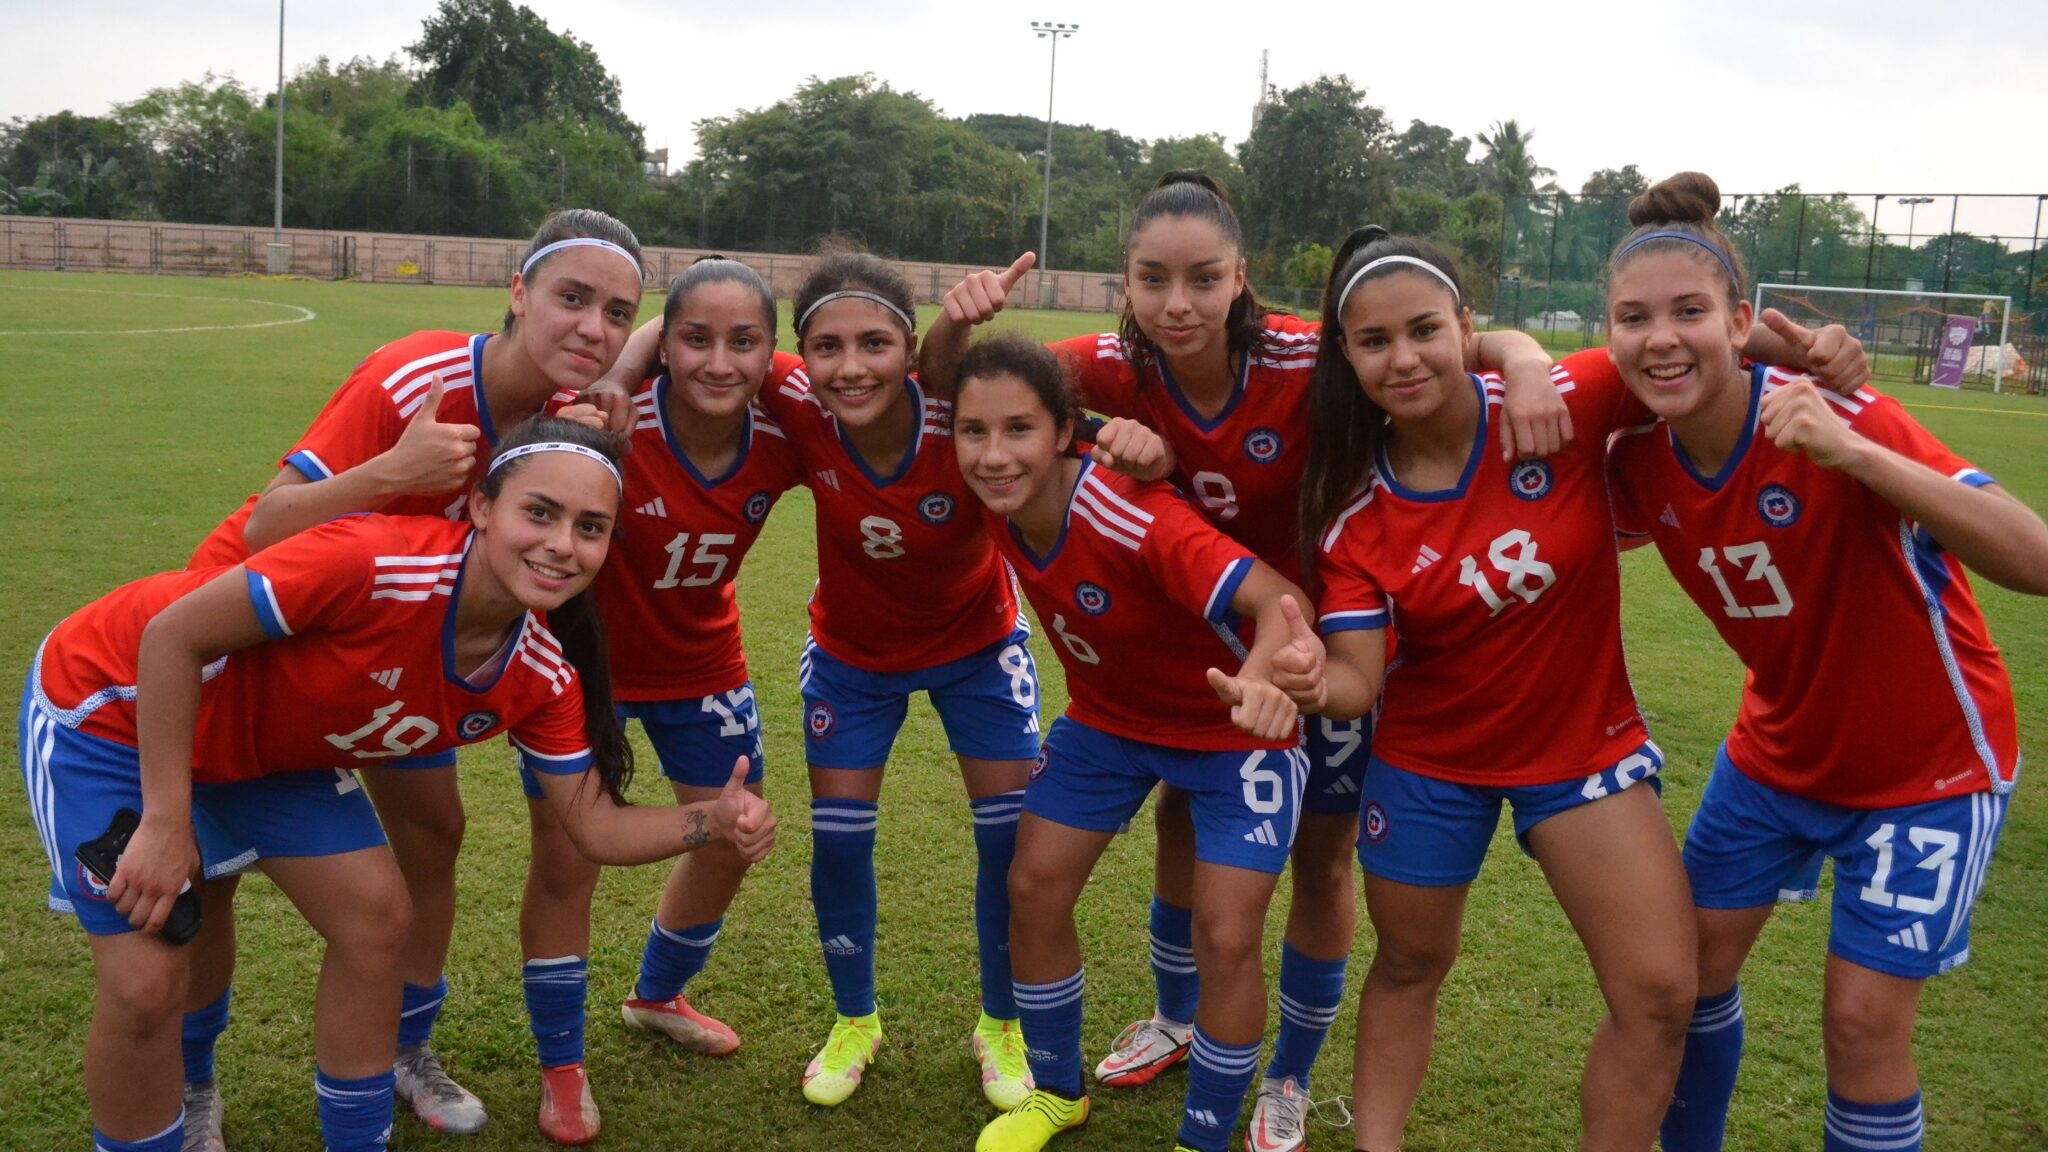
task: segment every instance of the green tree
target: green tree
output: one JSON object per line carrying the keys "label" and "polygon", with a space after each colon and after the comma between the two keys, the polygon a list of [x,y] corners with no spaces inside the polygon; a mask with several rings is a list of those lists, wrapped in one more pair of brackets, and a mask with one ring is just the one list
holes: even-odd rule
{"label": "green tree", "polygon": [[1482,175],[1470,159],[1471,140],[1454,135],[1450,129],[1412,119],[1410,124],[1392,144],[1399,188],[1429,192],[1446,202],[1477,190]]}
{"label": "green tree", "polygon": [[566,32],[556,33],[529,8],[502,0],[441,0],[436,12],[425,21],[421,38],[406,49],[422,66],[417,95],[428,104],[443,108],[466,102],[489,135],[509,134],[532,122],[559,119],[589,123],[624,140],[636,158],[644,148],[642,128],[622,112],[618,80],[607,71],[591,46]]}
{"label": "green tree", "polygon": [[1490,131],[1478,134],[1477,141],[1484,151],[1479,166],[1484,185],[1504,200],[1538,191],[1537,181],[1546,181],[1557,173],[1537,163],[1529,147],[1534,133],[1522,129],[1514,119],[1495,122]]}
{"label": "green tree", "polygon": [[1358,223],[1383,217],[1392,201],[1396,165],[1390,152],[1393,136],[1383,110],[1366,103],[1364,91],[1342,76],[1323,77],[1282,94],[1266,107],[1238,153],[1247,185],[1244,210],[1248,244],[1256,253],[1278,254],[1305,242],[1333,242]]}
{"label": "green tree", "polygon": [[267,215],[271,202],[270,167],[266,162],[272,126],[251,92],[236,80],[207,74],[202,80],[149,91],[135,101],[116,106],[113,114],[147,150],[146,172],[140,175],[155,210],[165,219],[197,223],[255,223]]}

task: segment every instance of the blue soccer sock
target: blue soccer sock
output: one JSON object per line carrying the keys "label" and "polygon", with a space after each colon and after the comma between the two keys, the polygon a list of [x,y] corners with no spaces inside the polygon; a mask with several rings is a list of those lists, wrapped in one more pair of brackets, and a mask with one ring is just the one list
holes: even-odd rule
{"label": "blue soccer sock", "polygon": [[205,1007],[185,1014],[181,1023],[181,1045],[184,1067],[184,1079],[186,1084],[201,1084],[214,1079],[215,1048],[228,1023],[232,990],[231,986]]}
{"label": "blue soccer sock", "polygon": [[1340,1009],[1344,994],[1347,957],[1331,961],[1318,960],[1296,950],[1291,944],[1283,944],[1280,972],[1280,1025],[1272,1058],[1267,1065],[1266,1076],[1274,1080],[1292,1077],[1306,1090],[1315,1060]]}
{"label": "blue soccer sock", "polygon": [[586,959],[581,956],[528,960],[522,970],[525,1000],[541,1068],[556,1068],[583,1063],[584,1057],[585,1005],[588,979]]}
{"label": "blue soccer sock", "polygon": [[1854,1103],[1838,1096],[1831,1087],[1828,1093],[1824,1123],[1823,1152],[1920,1152],[1924,1135],[1924,1117],[1921,1094],[1917,1091],[1903,1100],[1879,1104]]}
{"label": "blue soccer sock", "polygon": [[722,918],[706,923],[673,930],[663,928],[657,920],[651,921],[634,996],[641,1000],[665,1002],[681,994],[689,981],[704,968],[722,925]]}
{"label": "blue soccer sock", "polygon": [[812,803],[813,846],[810,882],[819,935],[838,1014],[851,1018],[875,1013],[873,953],[877,919],[877,897],[874,861],[878,804],[854,800],[814,799]]}
{"label": "blue soccer sock", "polygon": [[435,1022],[447,998],[447,986],[445,976],[438,977],[433,985],[425,987],[407,983],[403,987],[398,1039],[398,1048],[403,1049],[417,1048],[429,1042]]}
{"label": "blue soccer sock", "polygon": [[1682,1063],[1671,1103],[1660,1126],[1664,1152],[1721,1152],[1727,1115],[1742,1057],[1745,1029],[1739,982],[1724,993],[1697,1000],[1687,1033]]}
{"label": "blue soccer sock", "polygon": [[1196,1026],[1190,1054],[1187,1087],[1179,1141],[1198,1152],[1224,1152],[1257,1068],[1260,1044],[1232,1045],[1217,1043]]}
{"label": "blue soccer sock", "polygon": [[396,1075],[389,1069],[368,1077],[350,1080],[334,1078],[316,1068],[315,1085],[320,1126],[327,1152],[384,1152],[392,1126]]}
{"label": "blue soccer sock", "polygon": [[979,949],[982,1011],[998,1021],[1018,1018],[1013,992],[1009,946],[1010,902],[1007,889],[1008,874],[1014,854],[1018,823],[1022,808],[1023,792],[1018,790],[971,801],[977,864],[974,909]]}
{"label": "blue soccer sock", "polygon": [[1026,1046],[1028,1063],[1037,1087],[1074,1100],[1083,1095],[1081,1039],[1085,969],[1079,969],[1069,977],[1045,984],[1014,984],[1014,997]]}
{"label": "blue soccer sock", "polygon": [[121,1142],[105,1136],[96,1127],[92,1133],[95,1152],[180,1152],[183,1142],[184,1112],[181,1107],[177,1119],[169,1127],[154,1135],[136,1142]]}
{"label": "blue soccer sock", "polygon": [[1160,1020],[1184,1026],[1193,1024],[1199,990],[1199,984],[1192,945],[1191,910],[1168,904],[1155,893],[1150,910],[1150,954],[1157,992],[1156,1015]]}

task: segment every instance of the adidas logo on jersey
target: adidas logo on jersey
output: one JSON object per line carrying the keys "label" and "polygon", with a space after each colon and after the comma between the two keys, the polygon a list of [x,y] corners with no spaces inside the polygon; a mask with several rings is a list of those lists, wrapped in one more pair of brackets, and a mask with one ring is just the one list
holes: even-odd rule
{"label": "adidas logo on jersey", "polygon": [[1661,522],[1673,528],[1681,527],[1674,507],[1668,503],[1659,518]]}
{"label": "adidas logo on jersey", "polygon": [[854,941],[848,935],[842,934],[822,942],[822,946],[825,952],[831,955],[844,956],[855,956],[860,954],[863,950],[862,946]]}
{"label": "adidas logo on jersey", "polygon": [[839,490],[840,486],[835,469],[825,469],[814,473],[820,482],[835,490]]}
{"label": "adidas logo on jersey", "polygon": [[371,673],[370,678],[388,690],[395,692],[403,672],[403,668],[392,668]]}
{"label": "adidas logo on jersey", "polygon": [[1278,846],[1279,842],[1271,820],[1262,820],[1259,826],[1244,835],[1243,840],[1266,846]]}
{"label": "adidas logo on jersey", "polygon": [[658,518],[666,518],[667,515],[663,498],[657,496],[655,499],[636,508],[637,513]]}
{"label": "adidas logo on jersey", "polygon": [[1419,552],[1410,573],[1416,574],[1436,562],[1441,558],[1440,554],[1425,544]]}
{"label": "adidas logo on jersey", "polygon": [[1930,950],[1928,939],[1923,923],[1916,921],[1908,928],[1887,936],[1888,942],[1908,950],[1925,953]]}

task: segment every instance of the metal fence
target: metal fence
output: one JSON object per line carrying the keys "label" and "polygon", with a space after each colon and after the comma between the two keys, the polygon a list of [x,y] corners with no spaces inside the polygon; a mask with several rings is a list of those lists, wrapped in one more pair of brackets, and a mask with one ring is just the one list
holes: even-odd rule
{"label": "metal fence", "polygon": [[[1882,289],[1931,294],[1966,293],[2009,296],[2013,302],[2011,340],[2028,366],[2023,385],[2030,392],[2048,391],[2048,253],[2041,230],[2048,194],[1938,194],[1806,193],[1792,190],[1761,194],[1724,194],[1717,224],[1733,243],[1755,282]],[[1583,197],[1557,192],[1512,198],[1504,210],[1499,263],[1492,294],[1495,322],[1540,333],[1551,344],[1588,346],[1605,342],[1602,272],[1613,247],[1630,229],[1626,216],[1627,196]],[[1854,316],[1833,317],[1853,326]]]}
{"label": "metal fence", "polygon": [[[270,229],[42,217],[0,216],[0,268],[194,275],[262,275],[267,273]],[[369,282],[505,287],[517,269],[529,242],[522,240],[286,229],[293,274],[322,279],[352,279]],[[1057,271],[1026,276],[1012,293],[1017,304],[1064,310],[1114,312],[1122,307],[1121,277],[1097,272]],[[892,261],[920,302],[933,303],[977,265]],[[797,254],[727,253],[759,271],[779,297],[793,296],[810,258]],[[698,249],[646,248],[644,252],[645,287],[655,291],[707,252]]]}

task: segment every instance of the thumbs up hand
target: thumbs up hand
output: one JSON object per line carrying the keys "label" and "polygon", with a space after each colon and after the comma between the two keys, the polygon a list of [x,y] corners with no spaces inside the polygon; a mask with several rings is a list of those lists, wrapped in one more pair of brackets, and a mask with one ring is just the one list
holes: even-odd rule
{"label": "thumbs up hand", "polygon": [[714,805],[712,821],[717,834],[732,842],[743,860],[750,864],[765,858],[773,848],[777,821],[765,800],[747,788],[746,779],[750,769],[750,760],[742,755],[736,761],[732,773]]}
{"label": "thumbs up hand", "polygon": [[978,325],[991,319],[1004,308],[1009,293],[1020,279],[1035,263],[1035,253],[1026,252],[1001,272],[978,270],[969,274],[943,297],[943,309],[947,318],[962,326]]}
{"label": "thumbs up hand", "polygon": [[376,458],[386,490],[392,495],[437,494],[460,490],[469,484],[481,432],[475,424],[440,422],[438,412],[445,390],[445,379],[437,371],[418,408],[394,445]]}

